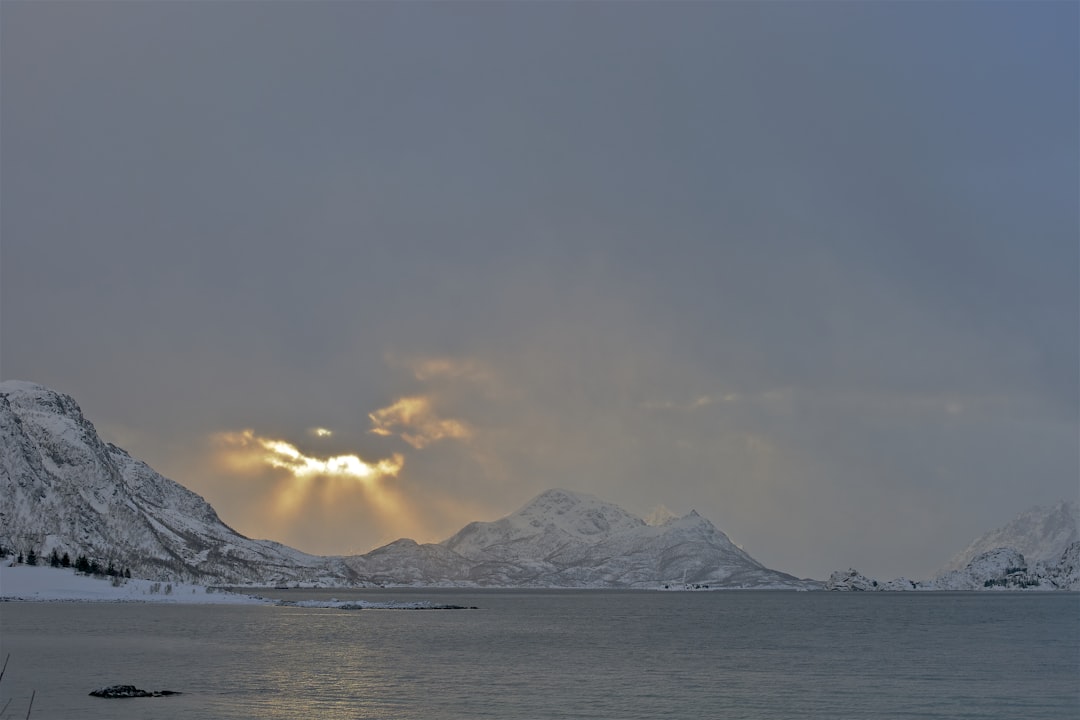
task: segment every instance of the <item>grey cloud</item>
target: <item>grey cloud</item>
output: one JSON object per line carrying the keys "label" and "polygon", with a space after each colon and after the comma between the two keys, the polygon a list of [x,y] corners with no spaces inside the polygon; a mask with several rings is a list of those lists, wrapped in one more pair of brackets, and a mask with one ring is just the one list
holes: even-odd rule
{"label": "grey cloud", "polygon": [[[544,487],[569,484],[645,512],[662,503],[680,512],[695,506],[764,560],[797,574],[818,574],[854,561],[871,574],[927,572],[976,534],[1025,506],[1076,492],[1078,409],[1078,89],[1077,8],[1069,4],[681,4],[5,3],[0,27],[2,163],[0,375],[40,381],[76,396],[93,419],[134,440],[130,450],[207,495],[227,520],[244,499],[202,464],[208,434],[248,427],[301,444],[313,425],[335,429],[320,452],[406,453],[401,485],[417,495],[441,487],[448,501],[422,511],[433,536],[454,531],[459,511],[505,513]],[[370,435],[370,412],[422,391],[440,393],[440,411],[476,429],[474,440],[417,447]],[[450,358],[474,369],[418,376],[408,358]],[[341,527],[347,547],[374,542],[390,530]]]}

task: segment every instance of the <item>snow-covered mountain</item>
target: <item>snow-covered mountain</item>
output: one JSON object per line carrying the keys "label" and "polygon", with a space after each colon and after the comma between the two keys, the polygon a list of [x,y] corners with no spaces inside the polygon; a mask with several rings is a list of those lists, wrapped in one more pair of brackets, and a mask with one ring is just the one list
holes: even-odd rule
{"label": "snow-covered mountain", "polygon": [[31,382],[0,382],[0,545],[45,556],[54,549],[127,568],[138,578],[220,584],[423,585],[563,587],[760,587],[805,589],[821,585],[768,569],[745,553],[696,511],[652,525],[616,506],[587,495],[560,490],[546,491],[513,514],[495,522],[473,522],[443,543],[422,545],[404,538],[362,555],[343,558],[311,556],[275,542],[245,538],[224,524],[206,500],[161,475],[120,448],[102,441],[73,398]]}
{"label": "snow-covered mountain", "polygon": [[54,549],[73,558],[81,554],[128,569],[138,577],[156,580],[184,580],[208,583],[257,583],[341,581],[350,577],[348,569],[340,560],[310,556],[275,542],[250,540],[226,526],[203,498],[159,474],[118,447],[104,443],[72,398],[31,382],[7,381],[0,383],[0,545],[45,555]]}
{"label": "snow-covered mountain", "polygon": [[[130,569],[135,576],[155,580],[192,581],[214,584],[277,584],[625,588],[816,588],[822,585],[767,568],[732,543],[726,535],[694,511],[680,518],[667,511],[649,522],[597,497],[564,490],[548,490],[501,520],[471,523],[440,544],[420,544],[404,538],[362,555],[343,558],[312,556],[272,541],[247,539],[224,524],[206,500],[164,477],[117,446],[103,442],[72,398],[31,382],[0,382],[0,546],[48,554],[54,549]],[[877,582],[852,570],[834,573],[827,584],[830,589],[903,590],[956,590],[1005,588],[1080,589],[1080,547],[1076,501],[1025,511],[1009,524],[977,539],[934,580]]]}
{"label": "snow-covered mountain", "polygon": [[1057,558],[1030,564],[1019,551],[1010,547],[999,547],[980,554],[974,558],[962,569],[948,571],[930,580],[916,582],[903,578],[882,582],[867,577],[853,569],[833,572],[824,587],[828,590],[855,591],[891,591],[932,590],[944,591],[993,590],[1080,590],[1080,542],[1073,542]]}
{"label": "snow-covered mountain", "polygon": [[1005,525],[986,533],[972,541],[966,549],[956,555],[940,570],[940,574],[964,569],[975,557],[997,548],[1008,547],[1016,549],[1031,563],[1055,561],[1069,545],[1080,540],[1080,504],[1075,500],[1068,501],[1062,500],[1048,508],[1035,507],[1021,513]]}
{"label": "snow-covered mountain", "polygon": [[400,575],[402,567],[422,584],[450,583],[486,586],[659,588],[664,587],[734,588],[740,587],[805,589],[819,584],[766,568],[732,543],[727,536],[695,512],[653,526],[613,504],[585,494],[556,489],[542,493],[513,514],[493,522],[473,522],[442,543],[423,545],[395,543],[363,556],[346,560],[359,577],[375,580],[386,570],[373,560],[391,555]]}
{"label": "snow-covered mountain", "polygon": [[834,572],[826,583],[826,590],[984,590],[1005,589],[1080,590],[1080,508],[1076,501],[1060,501],[1050,508],[1036,507],[1023,512],[1004,526],[982,535],[956,556],[932,579],[915,582],[902,578],[881,583],[852,569]]}

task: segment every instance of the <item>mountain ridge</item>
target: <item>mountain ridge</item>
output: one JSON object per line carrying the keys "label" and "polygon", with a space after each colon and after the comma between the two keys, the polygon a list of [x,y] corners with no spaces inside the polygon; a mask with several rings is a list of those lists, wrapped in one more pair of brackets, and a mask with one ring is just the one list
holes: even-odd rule
{"label": "mountain ridge", "polygon": [[[593,495],[557,488],[541,493],[504,518],[469,523],[443,542],[421,544],[405,537],[359,556],[314,556],[274,541],[248,539],[223,522],[206,499],[161,475],[123,449],[102,440],[73,398],[37,384],[23,381],[0,381],[0,545],[47,554],[51,549],[111,561],[146,579],[241,585],[404,586],[624,588],[737,588],[816,589],[824,585],[767,568],[742,550],[708,520],[693,510],[681,517],[665,511],[653,514],[651,523]],[[834,589],[883,589],[1080,588],[1080,542],[1076,542],[1076,503],[1063,501],[1049,509],[1028,510],[1011,523],[976,539],[961,555],[975,553],[964,566],[918,584],[903,578],[879,584],[853,570],[834,573],[826,585]],[[1019,547],[983,549],[1003,539],[1014,541]]]}
{"label": "mountain ridge", "polygon": [[53,549],[112,561],[146,579],[199,581],[216,584],[433,585],[504,587],[660,587],[684,580],[719,587],[765,587],[805,589],[819,584],[768,569],[735,546],[724,534],[695,512],[653,526],[613,504],[583,493],[554,489],[537,495],[516,512],[494,521],[470,523],[442,543],[422,544],[403,538],[359,556],[313,556],[273,541],[248,539],[223,522],[207,500],[160,474],[119,447],[103,441],[72,397],[26,381],[3,381],[0,390],[0,544],[31,549],[43,556]]}

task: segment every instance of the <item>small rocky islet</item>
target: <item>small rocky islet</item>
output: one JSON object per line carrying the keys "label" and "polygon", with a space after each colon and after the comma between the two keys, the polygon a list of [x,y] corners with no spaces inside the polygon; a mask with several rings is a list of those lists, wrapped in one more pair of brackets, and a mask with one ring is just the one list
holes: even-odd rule
{"label": "small rocky islet", "polygon": [[179,691],[163,690],[153,691],[148,691],[140,689],[132,685],[111,685],[105,687],[99,688],[90,692],[90,696],[106,698],[125,698],[148,697],[163,697],[181,694]]}

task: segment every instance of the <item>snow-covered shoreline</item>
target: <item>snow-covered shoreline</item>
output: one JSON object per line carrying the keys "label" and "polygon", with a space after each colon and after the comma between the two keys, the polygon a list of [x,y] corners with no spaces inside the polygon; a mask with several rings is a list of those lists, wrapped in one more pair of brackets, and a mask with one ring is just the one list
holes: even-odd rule
{"label": "snow-covered shoreline", "polygon": [[0,562],[0,601],[45,602],[130,602],[184,604],[273,604],[271,600],[192,584],[159,582],[141,579],[115,580],[78,573],[69,568],[55,568],[48,566],[11,565],[9,559]]}
{"label": "snow-covered shoreline", "polygon": [[0,602],[152,603],[194,605],[269,605],[289,607],[353,610],[364,609],[471,609],[464,606],[418,601],[413,602],[395,601],[339,600],[335,598],[327,600],[288,600],[272,599],[209,587],[184,583],[166,583],[140,579],[126,579],[114,581],[107,577],[96,577],[76,572],[69,568],[54,568],[50,566],[32,566],[13,564],[9,558],[0,561]]}
{"label": "snow-covered shoreline", "polygon": [[834,572],[825,585],[826,590],[837,591],[1080,591],[1080,542],[1073,542],[1056,558],[1049,562],[1037,562],[1030,567],[1023,554],[1013,547],[1001,547],[979,554],[962,570],[949,571],[931,580],[917,582],[902,578],[880,583],[854,569]]}

